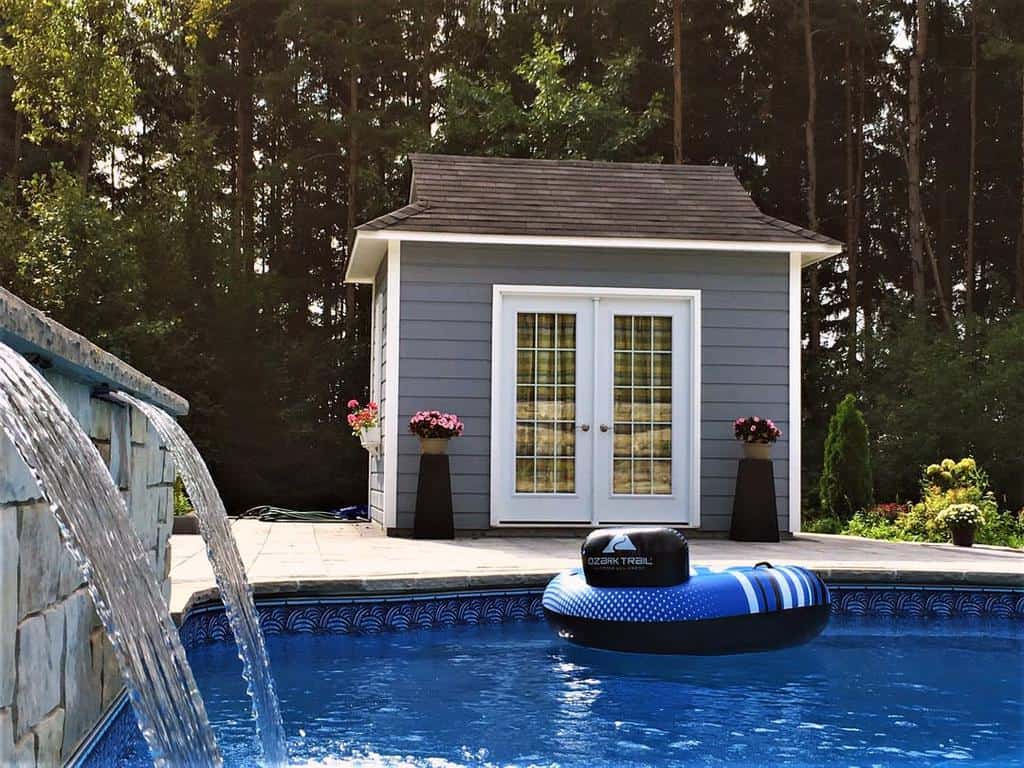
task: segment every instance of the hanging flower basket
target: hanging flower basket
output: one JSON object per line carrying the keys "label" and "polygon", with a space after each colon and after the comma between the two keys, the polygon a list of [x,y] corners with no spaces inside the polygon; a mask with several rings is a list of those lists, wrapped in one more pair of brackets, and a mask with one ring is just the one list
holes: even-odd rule
{"label": "hanging flower basket", "polygon": [[376,453],[379,449],[381,444],[381,431],[379,425],[367,428],[360,432],[359,436],[362,447],[372,453]]}
{"label": "hanging flower basket", "polygon": [[361,406],[357,400],[353,399],[348,402],[349,414],[347,418],[348,424],[352,428],[353,434],[359,438],[362,446],[372,455],[378,455],[381,445],[381,432],[379,424],[379,415],[377,403],[370,401],[365,406]]}

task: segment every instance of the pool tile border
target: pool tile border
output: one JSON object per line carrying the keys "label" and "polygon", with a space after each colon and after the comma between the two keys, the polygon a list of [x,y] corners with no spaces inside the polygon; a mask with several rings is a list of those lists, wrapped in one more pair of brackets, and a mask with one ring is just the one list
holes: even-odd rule
{"label": "pool tile border", "polygon": [[843,585],[829,585],[832,601],[831,615],[921,618],[954,618],[958,617],[1024,619],[1024,589],[945,586],[883,585]]}
{"label": "pool tile border", "polygon": [[[363,634],[464,625],[493,624],[542,618],[541,592],[533,589],[493,592],[468,592],[422,595],[399,595],[380,597],[327,597],[321,596],[258,601],[261,630],[268,636],[287,634]],[[185,649],[208,643],[230,640],[231,630],[220,604],[193,609],[185,614],[180,631]]]}
{"label": "pool tile border", "polygon": [[[532,589],[495,592],[491,591],[370,597],[318,596],[259,601],[260,624],[265,635],[297,634],[371,634],[412,629],[500,623],[543,617],[541,591]],[[954,618],[958,617],[1024,619],[1024,589],[921,585],[830,584],[833,615],[921,618]],[[221,605],[215,604],[195,608],[185,614],[181,630],[183,644],[187,648],[231,639],[230,629]]]}

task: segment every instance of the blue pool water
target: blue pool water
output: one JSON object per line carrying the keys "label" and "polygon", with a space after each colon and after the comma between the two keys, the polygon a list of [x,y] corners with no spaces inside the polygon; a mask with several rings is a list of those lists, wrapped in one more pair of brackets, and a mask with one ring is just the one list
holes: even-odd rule
{"label": "blue pool water", "polygon": [[[1015,621],[941,621],[835,618],[823,636],[803,647],[771,653],[715,657],[664,657],[620,654],[576,648],[554,637],[543,622],[411,631],[370,636],[284,635],[267,638],[295,765],[442,766],[693,766],[1008,766],[1024,764],[1024,625]],[[217,644],[194,648],[189,655],[228,766],[254,766],[258,748],[234,646]],[[124,749],[121,766],[149,764],[140,738]]]}

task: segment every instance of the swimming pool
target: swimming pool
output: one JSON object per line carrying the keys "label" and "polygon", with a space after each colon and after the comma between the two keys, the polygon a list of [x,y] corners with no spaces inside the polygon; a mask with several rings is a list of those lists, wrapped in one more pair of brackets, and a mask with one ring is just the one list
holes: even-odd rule
{"label": "swimming pool", "polygon": [[[324,621],[325,612],[283,613],[283,621],[308,622],[267,636],[292,755],[296,764],[416,766],[664,766],[691,765],[1008,766],[1024,755],[1024,621],[994,617],[943,619],[837,616],[822,636],[806,646],[777,652],[723,657],[665,657],[617,654],[574,647],[556,638],[544,623],[532,618],[532,597],[524,595],[510,622],[499,615],[474,626],[445,626],[419,631],[343,635],[309,632],[309,621]],[[190,658],[228,766],[253,766],[257,748],[235,648],[226,642],[191,643]],[[148,766],[145,745],[129,728],[103,747],[103,765]]]}

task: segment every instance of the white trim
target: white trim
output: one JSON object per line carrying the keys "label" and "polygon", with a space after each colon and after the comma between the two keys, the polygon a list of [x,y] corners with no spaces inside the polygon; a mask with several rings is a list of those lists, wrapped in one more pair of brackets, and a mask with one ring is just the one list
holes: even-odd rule
{"label": "white trim", "polygon": [[397,527],[397,511],[399,408],[400,313],[400,262],[400,241],[392,240],[387,243],[387,319],[386,328],[387,368],[385,385],[386,393],[384,418],[386,426],[383,438],[385,463],[384,470],[384,530]]}
{"label": "white trim", "polygon": [[[501,404],[497,384],[507,372],[502,370],[502,321],[503,300],[506,295],[529,295],[604,298],[638,298],[677,299],[690,302],[692,307],[691,364],[691,465],[689,474],[688,519],[684,527],[700,528],[701,515],[701,444],[702,358],[702,316],[701,291],[697,289],[661,289],[606,287],[494,284],[492,288],[490,456],[490,525],[494,527],[539,526],[544,524],[501,522],[497,506],[503,492],[500,475],[495,469],[506,458],[501,431],[498,426],[502,417]],[[588,524],[550,523],[554,527],[595,527],[593,520]],[[595,330],[595,356],[597,342]]]}
{"label": "white trim", "polygon": [[700,527],[701,515],[701,428],[703,391],[702,390],[702,295],[700,290],[694,290],[692,298],[692,331],[691,342],[693,346],[691,363],[692,371],[691,387],[693,399],[691,417],[693,427],[691,435],[691,451],[693,459],[693,466],[690,485],[690,500],[691,510],[690,525],[696,528]]}
{"label": "white trim", "polygon": [[[598,298],[636,297],[661,298],[699,299],[701,291],[694,289],[662,289],[606,287],[538,285],[496,284],[492,286],[495,300],[506,294],[521,294],[555,296],[589,296],[594,295]],[[492,320],[501,319],[492,317]]]}
{"label": "white trim", "polygon": [[[596,373],[600,352],[600,336],[598,328],[598,323],[601,297],[594,294],[591,298],[592,324],[592,363]],[[591,396],[592,412],[591,425],[592,429],[597,429],[598,416],[597,411],[601,398],[598,388],[600,376],[593,374]],[[595,445],[591,449],[591,484],[593,488],[594,480],[598,475],[601,456]],[[591,524],[595,526],[599,525],[599,516],[596,495],[592,491],[591,496]]]}
{"label": "white trim", "polygon": [[788,526],[791,533],[799,533],[801,529],[801,363],[802,342],[801,313],[802,283],[801,279],[802,261],[802,253],[794,251],[790,254],[789,277],[789,311],[788,315],[789,335],[789,483],[788,491],[789,505]]}
{"label": "white trim", "polygon": [[[381,402],[380,393],[380,356],[382,339],[380,324],[377,319],[379,310],[376,281],[370,283],[371,298],[370,313],[370,336],[371,340],[369,388],[369,400]],[[382,462],[382,452],[376,456],[372,453],[368,453],[367,498],[367,511],[372,522],[374,462]],[[384,501],[382,488],[381,510],[382,514],[381,526],[383,526]]]}
{"label": "white trim", "polygon": [[499,428],[501,417],[501,403],[497,391],[502,375],[501,365],[503,357],[503,350],[501,327],[502,304],[505,286],[494,283],[492,290],[491,346],[490,413],[489,425],[490,437],[489,466],[490,470],[489,499],[489,509],[490,527],[496,527],[500,525],[495,502],[502,490],[501,474],[498,459],[502,454],[502,441]]}
{"label": "white trim", "polygon": [[796,244],[807,259],[805,266],[841,253],[844,246],[802,240],[771,242],[652,238],[543,236],[539,235],[505,235],[384,229],[357,231],[353,252],[345,278],[346,282],[368,282],[376,272],[376,267],[385,254],[383,243],[389,241],[403,241],[504,245],[524,245],[605,248],[696,250],[735,252],[791,253]]}

